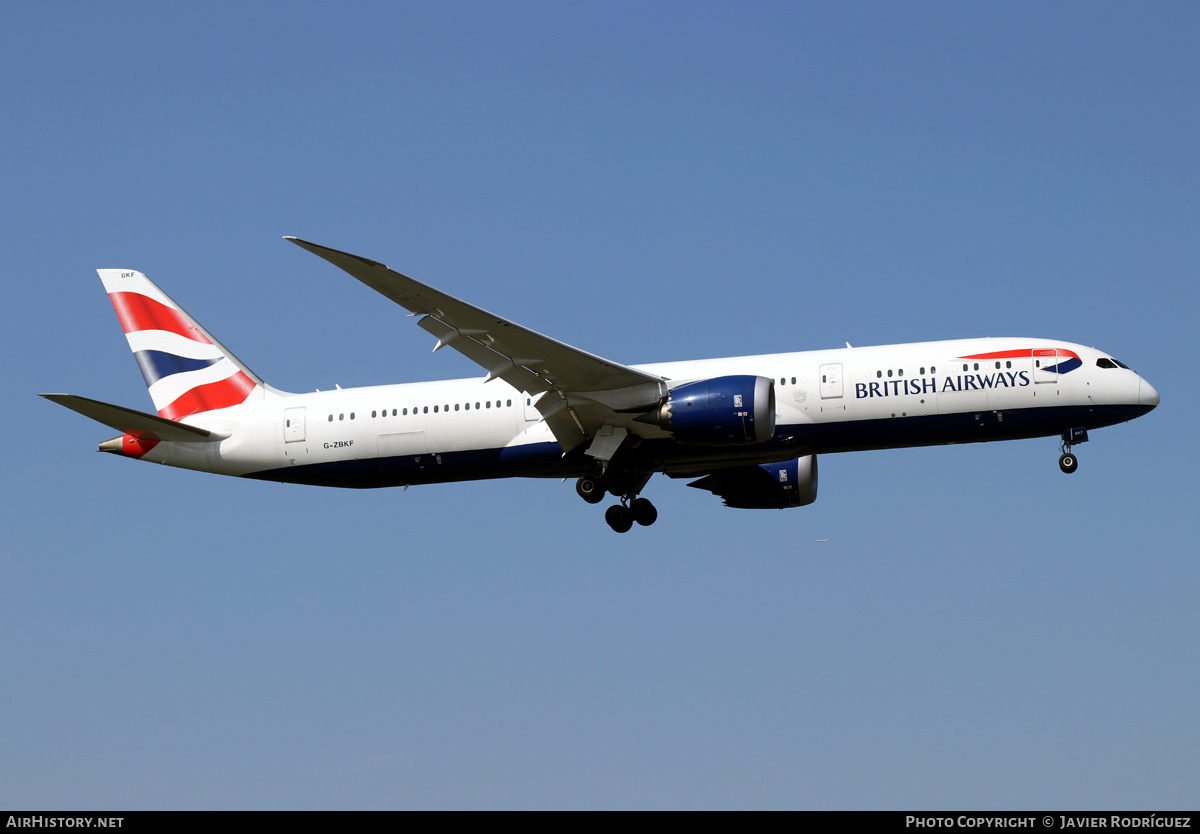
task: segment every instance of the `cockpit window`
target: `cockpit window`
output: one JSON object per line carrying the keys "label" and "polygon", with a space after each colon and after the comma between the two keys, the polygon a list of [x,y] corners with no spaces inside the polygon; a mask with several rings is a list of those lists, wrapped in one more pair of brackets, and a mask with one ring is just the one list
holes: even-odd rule
{"label": "cockpit window", "polygon": [[1098,358],[1096,363],[1098,367],[1112,369],[1118,367],[1117,363],[1110,358]]}

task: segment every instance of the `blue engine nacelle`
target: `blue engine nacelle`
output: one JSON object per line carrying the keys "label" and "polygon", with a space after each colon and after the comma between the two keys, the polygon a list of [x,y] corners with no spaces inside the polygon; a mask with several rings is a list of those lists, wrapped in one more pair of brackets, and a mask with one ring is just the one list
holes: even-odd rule
{"label": "blue engine nacelle", "polygon": [[678,441],[691,444],[716,445],[761,443],[772,438],[775,430],[775,400],[773,379],[756,376],[727,376],[683,384],[669,390],[666,402],[648,416],[647,420],[672,433]]}
{"label": "blue engine nacelle", "polygon": [[756,466],[744,466],[718,470],[687,485],[709,491],[723,498],[726,506],[738,508],[764,509],[798,507],[813,503],[817,497],[818,474],[816,455],[810,455],[778,463]]}

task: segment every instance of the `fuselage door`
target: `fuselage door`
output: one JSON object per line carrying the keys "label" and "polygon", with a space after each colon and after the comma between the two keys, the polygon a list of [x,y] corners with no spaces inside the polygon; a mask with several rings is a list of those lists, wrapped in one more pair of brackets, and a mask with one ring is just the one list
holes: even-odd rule
{"label": "fuselage door", "polygon": [[843,397],[842,368],[841,362],[834,364],[827,364],[819,366],[821,398],[824,399]]}
{"label": "fuselage door", "polygon": [[305,407],[284,409],[284,436],[285,442],[305,441]]}
{"label": "fuselage door", "polygon": [[1034,383],[1052,383],[1057,381],[1057,349],[1033,349],[1032,354],[1034,369]]}

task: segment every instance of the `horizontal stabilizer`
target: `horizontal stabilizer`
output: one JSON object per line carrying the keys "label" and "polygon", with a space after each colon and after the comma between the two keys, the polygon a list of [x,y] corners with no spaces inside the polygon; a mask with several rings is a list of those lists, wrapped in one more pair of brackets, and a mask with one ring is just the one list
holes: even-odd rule
{"label": "horizontal stabilizer", "polygon": [[220,439],[219,435],[207,430],[176,422],[158,416],[87,398],[68,394],[40,394],[45,398],[119,431],[140,439],[183,442],[199,442]]}

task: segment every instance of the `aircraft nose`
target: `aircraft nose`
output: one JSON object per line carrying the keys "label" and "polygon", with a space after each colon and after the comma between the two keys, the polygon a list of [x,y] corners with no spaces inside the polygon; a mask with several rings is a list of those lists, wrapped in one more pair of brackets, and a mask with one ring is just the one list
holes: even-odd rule
{"label": "aircraft nose", "polygon": [[1159,395],[1155,388],[1143,379],[1140,379],[1139,388],[1139,404],[1145,407],[1148,412],[1159,404],[1160,400]]}

